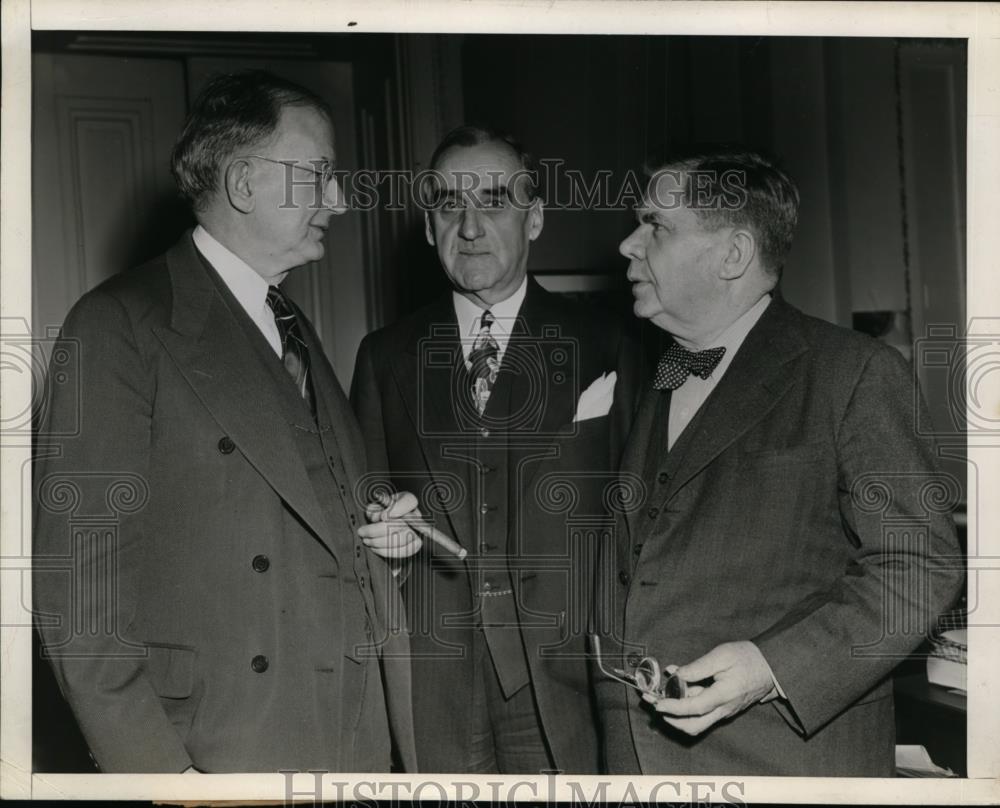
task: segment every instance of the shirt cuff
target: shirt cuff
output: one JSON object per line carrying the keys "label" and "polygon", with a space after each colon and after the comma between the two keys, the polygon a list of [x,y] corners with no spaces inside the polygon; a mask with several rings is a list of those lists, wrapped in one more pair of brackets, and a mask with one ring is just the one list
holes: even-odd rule
{"label": "shirt cuff", "polygon": [[762,653],[760,654],[770,674],[773,685],[772,690],[761,699],[759,703],[766,703],[778,698],[787,701],[787,697],[776,677],[770,665]]}

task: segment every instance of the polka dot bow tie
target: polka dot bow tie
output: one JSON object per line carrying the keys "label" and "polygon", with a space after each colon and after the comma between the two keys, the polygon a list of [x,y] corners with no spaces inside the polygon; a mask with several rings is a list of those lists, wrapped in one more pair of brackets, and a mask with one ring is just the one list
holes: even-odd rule
{"label": "polka dot bow tie", "polygon": [[673,390],[679,388],[686,380],[691,373],[705,380],[718,365],[726,350],[723,346],[698,352],[688,351],[676,343],[672,343],[663,354],[658,363],[653,383],[654,388],[658,390]]}

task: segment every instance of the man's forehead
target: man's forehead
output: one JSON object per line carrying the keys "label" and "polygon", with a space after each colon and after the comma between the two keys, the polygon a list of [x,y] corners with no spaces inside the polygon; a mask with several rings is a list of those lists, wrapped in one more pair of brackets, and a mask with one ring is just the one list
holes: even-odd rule
{"label": "man's forehead", "polygon": [[448,188],[469,188],[471,180],[476,179],[484,189],[503,187],[516,180],[523,170],[520,161],[512,149],[504,144],[486,143],[473,146],[457,146],[448,150],[438,162],[437,170]]}
{"label": "man's forehead", "polygon": [[649,216],[667,220],[684,214],[680,212],[687,209],[687,196],[685,190],[687,177],[684,171],[673,169],[662,169],[651,176],[644,191],[640,205],[636,207],[636,213],[638,217]]}
{"label": "man's forehead", "polygon": [[651,204],[660,207],[670,207],[675,199],[682,197],[687,181],[687,172],[673,168],[665,168],[657,171],[651,176],[644,193],[643,204]]}
{"label": "man's forehead", "polygon": [[[334,133],[332,123],[327,116],[315,109],[303,106],[285,106],[282,111],[275,133],[275,146],[290,151],[307,151],[311,157],[333,160],[335,158]],[[294,159],[291,157],[282,159]]]}

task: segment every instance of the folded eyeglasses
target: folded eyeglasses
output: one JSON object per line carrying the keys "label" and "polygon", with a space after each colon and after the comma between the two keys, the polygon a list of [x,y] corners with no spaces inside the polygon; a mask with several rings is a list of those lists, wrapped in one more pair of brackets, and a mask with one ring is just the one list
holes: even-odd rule
{"label": "folded eyeglasses", "polygon": [[600,638],[594,633],[590,637],[599,671],[607,677],[620,682],[643,693],[648,693],[658,698],[682,699],[687,695],[687,683],[675,674],[667,674],[654,657],[643,656],[632,672],[613,667],[606,667],[601,655]]}

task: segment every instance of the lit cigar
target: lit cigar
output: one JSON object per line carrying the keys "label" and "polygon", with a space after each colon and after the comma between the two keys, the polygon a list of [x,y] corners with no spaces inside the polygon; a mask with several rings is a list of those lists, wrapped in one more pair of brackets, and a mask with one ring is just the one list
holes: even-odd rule
{"label": "lit cigar", "polygon": [[[418,510],[414,510],[400,517],[406,524],[426,538],[433,541],[449,552],[456,556],[459,560],[463,560],[467,555],[467,550],[446,534],[423,520]],[[393,502],[390,496],[379,492],[375,497],[383,507],[382,517],[384,521]]]}

